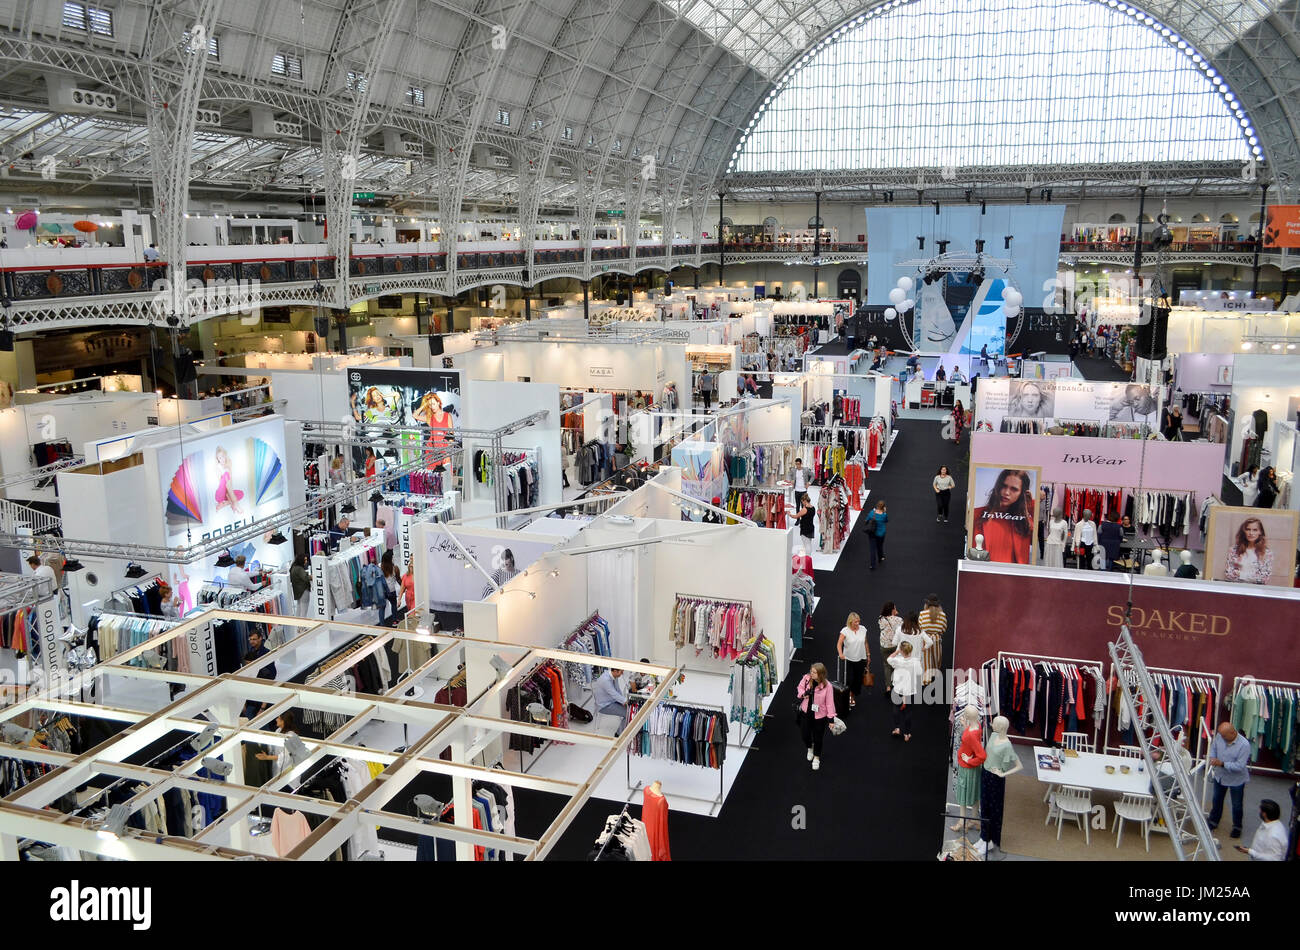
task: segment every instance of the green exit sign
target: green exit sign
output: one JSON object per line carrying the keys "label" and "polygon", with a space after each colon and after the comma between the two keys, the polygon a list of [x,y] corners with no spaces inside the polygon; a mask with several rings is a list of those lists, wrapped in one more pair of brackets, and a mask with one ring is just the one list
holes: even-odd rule
{"label": "green exit sign", "polygon": [[603,212],[606,216],[613,217],[624,217],[626,211],[622,209],[611,209]]}
{"label": "green exit sign", "polygon": [[373,200],[376,195],[372,192],[354,192],[352,197],[354,201]]}

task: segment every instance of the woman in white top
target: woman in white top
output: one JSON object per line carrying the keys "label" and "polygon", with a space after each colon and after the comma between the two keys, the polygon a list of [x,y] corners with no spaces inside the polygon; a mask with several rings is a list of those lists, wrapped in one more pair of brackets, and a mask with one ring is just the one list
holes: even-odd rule
{"label": "woman in white top", "polygon": [[922,676],[921,663],[913,653],[912,643],[904,641],[896,652],[889,657],[888,662],[893,669],[893,684],[891,697],[894,705],[894,728],[891,734],[895,736],[902,735],[904,741],[911,741],[911,707],[919,690]]}
{"label": "woman in white top", "polygon": [[942,465],[933,480],[932,485],[936,495],[937,509],[936,522],[941,521],[947,523],[949,519],[949,509],[951,498],[951,494],[955,484],[954,480],[950,475],[947,465]]}
{"label": "woman in white top", "polygon": [[887,661],[888,656],[896,646],[896,639],[902,628],[902,618],[893,602],[889,601],[883,605],[878,619],[879,639],[882,661],[881,667],[886,680],[884,685],[887,694],[890,687],[889,680],[892,669]]}
{"label": "woman in white top", "polygon": [[1068,537],[1069,525],[1058,508],[1053,511],[1048,526],[1045,538],[1043,561],[1044,566],[1063,568],[1064,564],[1063,554]]}
{"label": "woman in white top", "polygon": [[846,687],[849,694],[849,710],[856,707],[856,698],[863,684],[864,675],[869,666],[869,655],[866,642],[867,630],[861,624],[860,615],[852,611],[847,618],[846,625],[840,632],[837,644],[837,653],[840,660],[845,661],[847,669]]}
{"label": "woman in white top", "polygon": [[900,648],[905,642],[911,645],[912,655],[924,674],[928,672],[923,661],[925,651],[933,648],[936,642],[935,638],[923,630],[920,625],[918,613],[912,612],[904,618],[900,629],[895,638],[895,647]]}

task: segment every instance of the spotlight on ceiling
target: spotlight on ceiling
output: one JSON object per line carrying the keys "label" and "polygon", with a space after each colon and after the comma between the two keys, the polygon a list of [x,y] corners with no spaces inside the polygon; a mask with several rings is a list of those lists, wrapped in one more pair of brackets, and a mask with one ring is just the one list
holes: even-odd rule
{"label": "spotlight on ceiling", "polygon": [[278,529],[266,540],[273,545],[278,545],[288,543],[286,538]]}
{"label": "spotlight on ceiling", "polygon": [[141,565],[134,563],[129,563],[125,573],[125,577],[133,579],[143,577],[147,573]]}

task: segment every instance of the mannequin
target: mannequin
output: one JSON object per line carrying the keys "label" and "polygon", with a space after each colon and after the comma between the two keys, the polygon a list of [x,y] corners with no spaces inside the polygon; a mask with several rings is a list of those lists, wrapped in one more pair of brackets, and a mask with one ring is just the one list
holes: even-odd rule
{"label": "mannequin", "polygon": [[660,780],[655,780],[643,792],[642,821],[645,826],[653,861],[671,861],[670,854],[667,823],[668,811],[668,804],[662,792],[662,786]]}
{"label": "mannequin", "polygon": [[1068,524],[1059,508],[1052,512],[1049,522],[1044,543],[1043,566],[1063,568],[1064,563],[1063,555],[1069,532]]}
{"label": "mannequin", "polygon": [[1183,578],[1196,579],[1200,574],[1199,569],[1192,564],[1192,553],[1188,550],[1182,550],[1179,555],[1181,563],[1174,575],[1179,578]]}
{"label": "mannequin", "polygon": [[1097,540],[1097,529],[1096,524],[1093,520],[1093,514],[1091,510],[1085,509],[1082,514],[1082,518],[1075,526],[1071,545],[1079,556],[1079,568],[1084,569],[1092,569],[1093,550]]}
{"label": "mannequin", "polygon": [[1006,777],[1021,771],[1023,766],[1007,734],[1009,720],[1004,716],[996,716],[992,724],[993,731],[986,749],[987,755],[981,780],[981,814],[984,819],[983,828],[985,847],[991,846],[1000,848]]}
{"label": "mannequin", "polygon": [[1168,576],[1168,570],[1162,562],[1160,549],[1153,549],[1151,556],[1151,561],[1143,570],[1144,575],[1164,576]]}
{"label": "mannequin", "polygon": [[966,809],[971,808],[971,817],[977,816],[980,797],[981,774],[986,755],[982,740],[981,719],[978,709],[971,704],[963,710],[962,717],[963,730],[959,748],[957,777],[955,785],[955,798],[960,810],[961,817],[951,828],[955,831],[964,831],[968,825]]}
{"label": "mannequin", "polygon": [[990,554],[984,547],[984,535],[978,534],[974,538],[975,542],[975,546],[969,549],[967,553],[967,558],[971,560],[986,561],[990,561]]}

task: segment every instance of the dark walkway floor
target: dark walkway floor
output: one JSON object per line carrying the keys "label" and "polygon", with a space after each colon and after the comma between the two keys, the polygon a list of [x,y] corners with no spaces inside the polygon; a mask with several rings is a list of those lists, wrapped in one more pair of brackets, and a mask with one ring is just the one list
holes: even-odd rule
{"label": "dark walkway floor", "polygon": [[[917,707],[912,742],[891,738],[891,707],[879,685],[846,720],[848,729],[842,737],[827,736],[821,771],[812,772],[791,714],[795,687],[811,661],[823,661],[834,676],[835,643],[848,611],[859,611],[870,630],[873,672],[881,671],[875,619],[884,600],[896,600],[901,613],[918,609],[927,593],[938,593],[951,616],[955,591],[955,562],[962,550],[966,471],[956,466],[967,450],[940,439],[940,423],[904,419],[901,433],[883,471],[869,476],[870,502],[885,499],[890,516],[885,565],[871,573],[863,518],[847,542],[835,573],[817,573],[818,606],[812,643],[805,646],[771,706],[771,716],[717,818],[673,812],[669,820],[673,859],[805,860],[820,859],[932,860],[940,847],[940,819],[946,785],[947,710]],[[618,810],[606,801],[593,801],[586,806],[551,855],[557,859],[584,859],[607,816]],[[952,522],[936,524],[931,480],[940,464],[949,464],[959,486],[952,501]],[[795,806],[806,810],[806,830],[792,828]],[[665,793],[672,798],[670,776],[664,776]],[[951,659],[950,638],[945,643],[945,662]]]}
{"label": "dark walkway floor", "polygon": [[1108,357],[1093,358],[1080,355],[1074,357],[1073,361],[1083,375],[1085,379],[1095,381],[1127,381],[1131,379],[1131,374],[1126,372],[1116,363]]}

